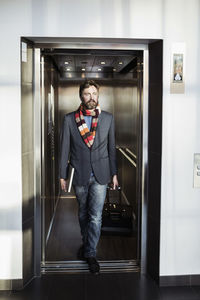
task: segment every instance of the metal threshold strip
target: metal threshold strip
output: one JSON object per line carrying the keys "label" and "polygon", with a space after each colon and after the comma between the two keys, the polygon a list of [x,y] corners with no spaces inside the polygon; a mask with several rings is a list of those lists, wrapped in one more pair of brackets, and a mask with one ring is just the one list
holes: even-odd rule
{"label": "metal threshold strip", "polygon": [[[41,272],[42,274],[57,273],[87,273],[89,272],[88,265],[86,262],[79,260],[77,261],[48,261],[44,263],[41,264]],[[98,260],[98,261],[100,265],[101,273],[112,272],[139,272],[140,270],[139,264],[138,261],[134,260],[109,260],[111,261]]]}

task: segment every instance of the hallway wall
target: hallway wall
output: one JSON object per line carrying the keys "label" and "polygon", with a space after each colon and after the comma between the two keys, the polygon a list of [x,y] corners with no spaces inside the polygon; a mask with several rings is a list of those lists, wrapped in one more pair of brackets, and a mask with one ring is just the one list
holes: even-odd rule
{"label": "hallway wall", "polygon": [[[183,0],[92,0],[78,1],[64,0],[0,0],[0,27],[7,30],[1,30],[0,66],[0,137],[1,143],[0,154],[0,245],[0,279],[17,279],[22,278],[22,185],[21,104],[20,91],[21,87],[20,68],[20,36],[35,36],[124,38],[149,38],[164,39],[163,92],[163,135],[162,174],[161,225],[160,261],[160,275],[200,274],[200,262],[199,258],[200,246],[199,230],[200,222],[200,189],[193,189],[193,154],[200,151],[200,120],[198,114],[200,107],[199,95],[200,91],[199,77],[200,61],[199,53],[200,49],[200,4],[198,0],[187,1]],[[186,83],[185,94],[170,94],[170,60],[171,48],[174,42],[186,43]]]}

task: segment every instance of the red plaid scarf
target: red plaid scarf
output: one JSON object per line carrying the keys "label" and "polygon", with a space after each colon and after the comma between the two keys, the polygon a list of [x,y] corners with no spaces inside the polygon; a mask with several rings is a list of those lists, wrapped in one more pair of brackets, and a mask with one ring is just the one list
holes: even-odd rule
{"label": "red plaid scarf", "polygon": [[[88,110],[81,104],[75,114],[75,118],[77,125],[77,126],[84,141],[89,148],[93,145],[94,140],[96,132],[98,120],[98,117],[101,112],[100,106],[98,105],[95,109],[91,110]],[[92,122],[90,132],[89,130],[86,123],[84,119],[84,115],[88,116],[92,116]]]}

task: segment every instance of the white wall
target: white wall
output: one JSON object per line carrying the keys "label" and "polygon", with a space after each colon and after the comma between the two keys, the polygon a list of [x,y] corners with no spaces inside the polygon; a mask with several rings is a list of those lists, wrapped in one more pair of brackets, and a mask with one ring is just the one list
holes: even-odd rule
{"label": "white wall", "polygon": [[[198,18],[200,17],[199,0],[112,0],[76,0],[0,0],[0,36],[1,42],[0,53],[0,139],[1,143],[0,152],[0,251],[0,279],[22,278],[22,224],[21,150],[20,55],[20,36],[93,37],[132,38],[164,38],[164,59],[163,124],[162,189],[161,218],[161,253],[160,258],[161,266],[160,275],[200,274],[200,239],[198,231],[200,224],[200,190],[192,189],[192,182],[193,152],[200,152],[200,119],[198,115],[199,101],[198,96],[200,91],[198,81],[198,72],[200,68],[200,62],[198,54],[200,49],[200,39]],[[186,91],[184,95],[170,95],[169,90],[170,58],[170,50],[173,42],[182,42],[186,43],[187,56]]]}
{"label": "white wall", "polygon": [[[200,189],[193,189],[193,153],[200,153],[200,119],[198,116],[200,109],[200,81],[199,76],[200,60],[199,56],[200,50],[200,1],[165,1],[164,12],[165,10],[163,38],[164,36],[164,62],[163,83],[164,87],[163,120],[163,142],[162,165],[162,191],[161,214],[160,275],[167,275],[200,274],[200,262],[199,258],[200,248],[200,237],[199,233],[200,219]],[[185,76],[186,84],[185,95],[173,95],[169,94],[170,52],[173,42],[185,42],[186,52],[186,72]]]}

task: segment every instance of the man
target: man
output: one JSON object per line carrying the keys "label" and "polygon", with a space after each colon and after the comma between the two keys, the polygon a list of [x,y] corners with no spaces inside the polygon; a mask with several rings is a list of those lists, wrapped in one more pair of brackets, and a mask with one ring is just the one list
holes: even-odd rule
{"label": "man", "polygon": [[77,111],[69,113],[64,116],[63,124],[60,138],[61,140],[60,165],[60,179],[61,189],[67,191],[68,181],[67,176],[69,152],[70,154],[70,164],[75,168],[73,182],[73,186],[79,206],[78,215],[82,238],[83,243],[79,250],[79,257],[85,258],[92,273],[98,274],[100,269],[99,264],[96,258],[96,249],[100,236],[101,230],[102,212],[106,194],[107,186],[110,181],[113,189],[118,186],[115,141],[114,120],[113,115],[100,109],[99,100],[99,86],[92,80],[87,80],[80,85],[79,94],[81,103]]}

